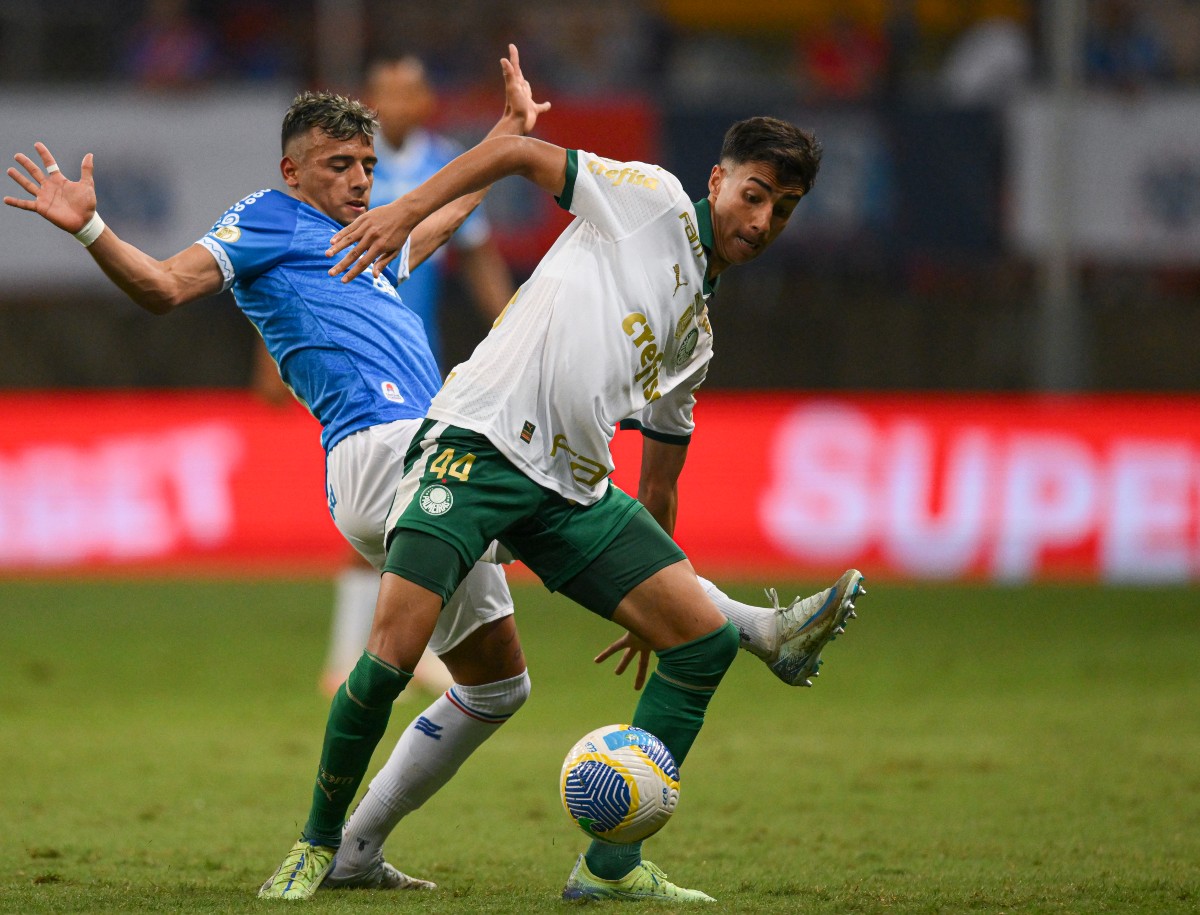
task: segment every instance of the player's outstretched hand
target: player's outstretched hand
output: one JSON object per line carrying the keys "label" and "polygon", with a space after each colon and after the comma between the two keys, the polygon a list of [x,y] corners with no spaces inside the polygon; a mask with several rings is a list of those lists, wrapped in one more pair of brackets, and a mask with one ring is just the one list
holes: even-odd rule
{"label": "player's outstretched hand", "polygon": [[42,168],[22,152],[14,156],[15,161],[24,168],[27,175],[12,167],[7,168],[7,175],[34,199],[5,196],[2,201],[7,205],[37,213],[59,228],[72,233],[79,232],[96,211],[96,198],[93,180],[93,156],[89,152],[82,160],[80,181],[70,181],[64,176],[48,148],[42,142],[35,142],[34,147],[42,161]]}
{"label": "player's outstretched hand", "polygon": [[515,131],[522,135],[527,135],[532,131],[539,116],[551,108],[551,102],[534,102],[531,86],[521,71],[518,48],[511,42],[508,46],[508,57],[500,60],[505,86],[505,109],[502,119],[512,119],[515,123]]}
{"label": "player's outstretched hand", "polygon": [[615,675],[622,675],[636,655],[638,662],[634,682],[634,690],[639,690],[644,686],[647,676],[650,657],[650,648],[644,641],[631,633],[627,632],[623,636],[608,646],[593,659],[597,665],[618,652],[623,652],[614,669]]}

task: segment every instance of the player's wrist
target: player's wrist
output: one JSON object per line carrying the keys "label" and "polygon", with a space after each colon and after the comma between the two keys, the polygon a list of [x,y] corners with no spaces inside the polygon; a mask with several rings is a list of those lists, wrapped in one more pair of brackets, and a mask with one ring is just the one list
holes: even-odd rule
{"label": "player's wrist", "polygon": [[79,231],[72,233],[77,240],[86,247],[92,245],[104,230],[106,226],[104,222],[97,212],[93,212],[92,216]]}

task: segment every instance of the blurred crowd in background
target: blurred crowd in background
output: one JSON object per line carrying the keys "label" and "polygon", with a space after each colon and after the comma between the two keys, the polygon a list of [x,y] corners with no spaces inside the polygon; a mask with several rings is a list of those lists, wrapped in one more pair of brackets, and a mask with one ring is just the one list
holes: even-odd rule
{"label": "blurred crowd in background", "polygon": [[[341,17],[339,41],[360,42],[366,59],[404,52],[425,58],[437,83],[450,89],[490,80],[498,46],[513,40],[536,62],[538,80],[549,90],[591,94],[620,90],[678,93],[753,93],[767,86],[812,102],[880,100],[905,93],[938,93],[970,103],[1001,97],[1046,72],[1038,20],[1049,4],[1035,0],[744,0],[736,5],[703,0],[609,0],[600,9],[564,0],[453,0],[438,4],[382,0],[53,0],[40,4],[0,5],[0,81],[15,82],[125,81],[160,89],[193,89],[227,82],[280,81],[311,87],[324,79],[316,27],[330,17]],[[1085,79],[1090,86],[1132,91],[1151,87],[1200,85],[1200,3],[1195,0],[1086,0]]]}
{"label": "blurred crowd in background", "polygon": [[[515,42],[540,97],[643,99],[663,114],[663,163],[675,171],[696,141],[686,132],[686,113],[710,109],[719,118],[757,107],[834,124],[812,216],[792,230],[803,240],[724,287],[717,344],[744,357],[719,359],[712,383],[726,387],[1035,390],[1042,382],[1028,355],[1039,328],[1041,264],[1002,230],[1012,211],[1013,131],[1000,110],[1014,98],[1051,82],[1053,0],[609,0],[600,6],[564,0],[204,0],[50,0],[37,4],[0,4],[0,92],[132,88],[182,96],[250,85],[355,91],[362,67],[377,57],[411,52],[422,58],[441,93],[497,92],[497,63],[507,42]],[[1077,257],[1083,319],[1073,331],[1084,365],[1070,386],[1102,390],[1189,390],[1195,388],[1194,356],[1186,342],[1200,335],[1200,268],[1194,259]],[[1079,84],[1084,91],[1128,101],[1200,92],[1200,0],[1081,0]],[[103,385],[106,379],[71,367],[23,363],[19,356],[43,343],[29,320],[31,297],[0,295],[0,323],[10,340],[0,386]],[[888,191],[865,194],[852,231],[831,241],[818,228],[838,216],[833,174],[848,154],[838,148],[839,131],[853,135],[855,156],[886,147]],[[1175,220],[1200,226],[1200,173],[1196,158],[1175,157],[1147,177],[1147,197]],[[203,376],[163,371],[133,379],[155,385],[236,383],[235,371]],[[447,333],[451,355],[466,353],[481,327]],[[693,154],[700,165],[715,158],[720,137],[709,135]],[[33,141],[5,134],[9,155]]]}

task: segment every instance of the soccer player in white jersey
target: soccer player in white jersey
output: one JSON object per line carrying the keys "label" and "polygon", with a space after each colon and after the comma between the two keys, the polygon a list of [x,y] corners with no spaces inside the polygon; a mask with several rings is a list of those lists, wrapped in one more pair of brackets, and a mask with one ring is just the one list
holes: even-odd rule
{"label": "soccer player in white jersey", "polygon": [[[650,163],[620,162],[522,137],[493,138],[468,151],[412,193],[366,214],[333,236],[329,254],[345,253],[329,272],[349,283],[387,268],[413,229],[436,210],[509,174],[526,177],[576,216],[467,362],[451,371],[405,459],[408,466],[389,519],[388,554],[368,649],[348,680],[346,699],[332,707],[309,824],[321,822],[341,781],[353,778],[353,753],[386,722],[386,708],[406,684],[447,598],[494,538],[529,566],[548,586],[620,625],[657,654],[657,666],[642,692],[631,723],[660,737],[681,765],[700,730],[709,701],[739,647],[740,629],[718,610],[670,535],[674,527],[678,480],[693,427],[691,411],[713,352],[708,300],[726,268],[754,260],[779,234],[815,179],[822,151],[812,135],[776,118],[752,118],[731,126],[709,179],[707,198],[692,203],[675,177]],[[564,898],[664,898],[708,902],[707,894],[677,886],[641,856],[641,844],[618,846],[595,842],[577,861],[563,892]],[[811,630],[813,647],[839,631],[862,590],[862,575],[849,569],[796,626]],[[612,486],[609,442],[621,421],[639,422],[645,435],[639,503]],[[792,676],[811,673],[815,652],[776,660]]]}
{"label": "soccer player in white jersey", "polygon": [[[283,174],[292,196],[261,190],[234,205],[199,243],[162,262],[122,241],[97,217],[91,155],[84,158],[81,181],[68,181],[45,145],[37,144],[41,167],[20,153],[15,157],[28,176],[10,168],[7,173],[34,199],[4,197],[7,205],[37,213],[81,240],[105,273],[139,305],[162,314],[233,284],[235,298],[268,341],[284,377],[320,420],[328,453],[330,510],[341,532],[376,564],[383,563],[385,516],[400,475],[402,453],[438,383],[429,346],[412,313],[401,305],[390,283],[403,272],[344,286],[328,277],[322,253],[334,228],[351,220],[369,201],[372,155],[370,112],[337,96],[305,94],[285,118]],[[530,689],[505,583],[496,567],[483,564],[470,574],[453,597],[432,640],[451,664],[458,684],[417,716],[374,781],[347,828],[351,854],[340,855],[325,885],[396,889],[433,887],[429,882],[409,878],[382,860],[382,842],[405,814],[419,806],[453,775],[463,760],[520,707]],[[744,647],[769,661],[782,679],[804,670],[777,663],[805,651],[810,672],[829,633],[818,610],[832,591],[770,610],[739,604],[706,583],[710,595],[743,632]],[[494,133],[529,130],[545,105],[535,105],[512,48],[509,61],[503,62],[508,109]],[[479,199],[474,197],[441,211],[415,231],[405,247],[409,266],[416,266],[436,247]],[[316,879],[297,881],[297,891],[273,895],[308,896],[329,870],[332,849],[305,860],[324,860]],[[795,620],[811,618],[809,627],[795,627]],[[307,325],[296,320],[303,314],[315,319]],[[617,642],[596,660],[620,649]]]}

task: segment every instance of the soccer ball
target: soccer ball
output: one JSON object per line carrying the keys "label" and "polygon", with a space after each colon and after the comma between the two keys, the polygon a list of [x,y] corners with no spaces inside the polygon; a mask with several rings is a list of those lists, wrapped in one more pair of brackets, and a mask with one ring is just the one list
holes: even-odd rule
{"label": "soccer ball", "polygon": [[660,830],[673,813],[679,798],[678,768],[670,752],[660,739],[645,730],[625,724],[615,724],[593,730],[575,744],[565,758],[560,777],[561,798],[564,808],[573,821],[592,838],[614,844],[627,844],[640,841]]}

